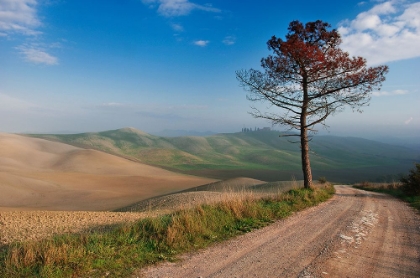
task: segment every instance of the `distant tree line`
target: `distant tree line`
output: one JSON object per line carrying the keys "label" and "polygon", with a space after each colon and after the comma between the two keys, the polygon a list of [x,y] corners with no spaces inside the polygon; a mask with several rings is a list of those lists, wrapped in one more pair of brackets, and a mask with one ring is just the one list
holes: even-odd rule
{"label": "distant tree line", "polygon": [[269,127],[259,128],[255,127],[254,129],[250,128],[242,128],[242,132],[251,132],[266,131],[271,131],[271,128]]}

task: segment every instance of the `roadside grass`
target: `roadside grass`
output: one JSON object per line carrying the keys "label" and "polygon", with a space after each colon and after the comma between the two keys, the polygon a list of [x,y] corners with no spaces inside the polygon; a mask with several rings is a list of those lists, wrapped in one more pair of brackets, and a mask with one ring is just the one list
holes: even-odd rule
{"label": "roadside grass", "polygon": [[364,190],[377,192],[384,193],[391,195],[404,201],[410,204],[411,206],[420,211],[420,196],[410,195],[403,191],[403,184],[399,182],[383,183],[379,183],[363,182],[353,185],[353,187]]}
{"label": "roadside grass", "polygon": [[100,231],[87,233],[62,235],[35,242],[14,243],[0,250],[0,277],[127,277],[136,269],[165,260],[174,261],[179,254],[205,247],[212,243],[222,241],[267,225],[276,220],[289,216],[292,212],[299,211],[329,199],[336,192],[331,184],[312,189],[293,189],[285,193],[274,194],[270,197],[258,198],[251,193],[238,193],[238,198],[228,198],[216,204],[208,204],[189,209],[184,209],[165,215],[152,218],[145,218],[135,223],[105,228]]}

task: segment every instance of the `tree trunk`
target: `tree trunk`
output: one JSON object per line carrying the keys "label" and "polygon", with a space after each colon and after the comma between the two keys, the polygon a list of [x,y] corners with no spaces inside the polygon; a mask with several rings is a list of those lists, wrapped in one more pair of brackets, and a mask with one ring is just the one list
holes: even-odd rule
{"label": "tree trunk", "polygon": [[312,176],[310,163],[309,150],[309,144],[306,119],[307,117],[307,111],[309,103],[308,93],[307,86],[307,78],[306,73],[304,73],[302,82],[303,92],[303,100],[300,118],[300,128],[301,134],[300,132],[301,146],[301,158],[302,168],[304,180],[304,188],[312,188]]}
{"label": "tree trunk", "polygon": [[306,128],[302,127],[300,136],[301,140],[301,158],[302,168],[304,180],[304,188],[312,188],[312,176],[310,163],[309,150],[309,143],[308,139],[307,130]]}

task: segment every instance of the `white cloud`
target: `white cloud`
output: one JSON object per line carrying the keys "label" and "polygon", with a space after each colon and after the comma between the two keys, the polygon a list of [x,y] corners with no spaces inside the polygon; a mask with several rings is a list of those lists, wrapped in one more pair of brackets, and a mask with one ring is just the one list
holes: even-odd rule
{"label": "white cloud", "polygon": [[233,36],[226,36],[224,40],[223,41],[224,44],[227,45],[231,45],[235,44],[236,40],[237,39]]}
{"label": "white cloud", "polygon": [[35,0],[0,0],[0,29],[2,36],[12,33],[17,33],[27,35],[36,35],[41,33],[35,29],[41,25],[41,23],[38,18],[36,9],[37,1]]}
{"label": "white cloud", "polygon": [[405,121],[404,124],[407,125],[413,120],[413,117],[411,117]]}
{"label": "white cloud", "polygon": [[[18,34],[26,36],[33,36],[43,34],[38,29],[42,24],[37,15],[37,10],[38,0],[0,0],[0,37],[6,37]],[[16,48],[27,62],[38,64],[53,65],[58,64],[58,58],[48,53],[46,49],[36,44],[32,43],[33,44],[24,44]],[[47,48],[61,48],[61,43],[54,43]],[[39,37],[35,40],[39,41]]]}
{"label": "white cloud", "polygon": [[358,15],[354,20],[344,20],[338,30],[342,36],[342,48],[354,56],[361,56],[367,59],[369,64],[378,64],[405,59],[420,57],[420,2],[405,4],[406,2],[395,0],[391,0],[376,5],[369,10]]}
{"label": "white cloud", "polygon": [[395,90],[393,91],[378,91],[372,92],[372,95],[375,96],[379,97],[380,96],[384,96],[399,95],[403,95],[408,94],[408,91],[406,90]]}
{"label": "white cloud", "polygon": [[209,5],[201,5],[190,2],[187,0],[142,0],[142,2],[152,8],[158,6],[157,12],[163,16],[170,17],[188,15],[191,11],[196,10],[201,10],[209,12],[220,12],[220,10]]}
{"label": "white cloud", "polygon": [[125,104],[123,103],[113,102],[110,102],[106,103],[102,103],[95,106],[96,109],[121,109],[119,108],[125,109],[132,108],[132,105]]}
{"label": "white cloud", "polygon": [[125,104],[116,102],[108,102],[110,103],[105,103],[101,104],[101,106],[108,107],[119,107],[126,106]]}
{"label": "white cloud", "polygon": [[183,26],[179,24],[172,23],[171,26],[173,30],[179,32],[183,32],[184,30]]}
{"label": "white cloud", "polygon": [[53,65],[57,65],[58,63],[58,58],[47,53],[45,49],[41,48],[40,47],[31,45],[32,46],[21,45],[23,46],[17,47],[17,48],[23,56],[25,60],[31,63],[40,64]]}
{"label": "white cloud", "polygon": [[204,47],[208,45],[209,43],[209,41],[205,40],[196,40],[198,41],[194,41],[194,44],[198,46]]}

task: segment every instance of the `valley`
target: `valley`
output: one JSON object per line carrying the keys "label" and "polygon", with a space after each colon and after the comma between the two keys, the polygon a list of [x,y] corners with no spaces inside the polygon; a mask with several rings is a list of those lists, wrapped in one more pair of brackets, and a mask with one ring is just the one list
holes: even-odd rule
{"label": "valley", "polygon": [[[39,138],[56,141],[84,148],[90,148],[121,156],[147,164],[166,168],[173,171],[216,179],[228,179],[238,177],[246,177],[269,181],[302,179],[299,144],[289,141],[298,139],[293,137],[281,137],[284,133],[276,131],[267,131],[245,132],[212,135],[203,137],[192,136],[178,137],[159,137],[131,128],[122,129],[93,133],[51,135],[45,134],[29,135]],[[365,180],[381,182],[388,182],[398,179],[400,175],[407,172],[420,157],[420,151],[404,147],[387,144],[361,138],[326,136],[315,136],[311,142],[311,164],[315,180],[325,176],[329,181],[343,183],[353,183]]]}

